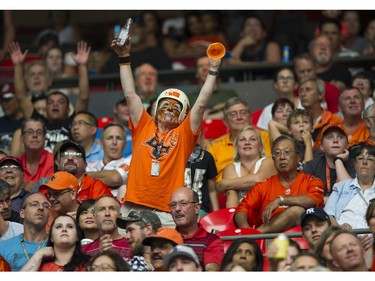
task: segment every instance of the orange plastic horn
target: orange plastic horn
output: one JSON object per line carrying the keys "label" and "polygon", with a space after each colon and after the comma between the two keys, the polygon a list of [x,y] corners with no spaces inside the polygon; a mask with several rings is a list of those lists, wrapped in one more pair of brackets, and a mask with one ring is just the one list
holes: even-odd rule
{"label": "orange plastic horn", "polygon": [[218,42],[217,42],[209,45],[207,49],[207,56],[211,58],[212,59],[217,60],[223,58],[226,52],[224,45]]}

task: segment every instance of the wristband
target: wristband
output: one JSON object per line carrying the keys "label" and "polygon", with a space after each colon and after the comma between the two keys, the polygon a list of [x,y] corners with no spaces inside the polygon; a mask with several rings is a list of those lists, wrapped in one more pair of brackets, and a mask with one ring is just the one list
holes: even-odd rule
{"label": "wristband", "polygon": [[343,158],[341,157],[335,157],[333,161],[334,165],[337,159],[338,160],[342,161],[343,164],[345,164],[345,162]]}
{"label": "wristband", "polygon": [[120,67],[122,65],[129,65],[131,64],[131,60],[130,56],[125,56],[127,57],[119,57],[119,63]]}
{"label": "wristband", "polygon": [[278,197],[280,200],[280,206],[285,206],[285,198],[282,196],[278,196]]}
{"label": "wristband", "polygon": [[219,72],[217,71],[209,70],[208,74],[215,76],[218,76]]}

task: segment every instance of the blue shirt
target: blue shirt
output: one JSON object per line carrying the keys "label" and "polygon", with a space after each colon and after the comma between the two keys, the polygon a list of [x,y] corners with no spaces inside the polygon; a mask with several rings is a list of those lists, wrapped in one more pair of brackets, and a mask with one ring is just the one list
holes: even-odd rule
{"label": "blue shirt", "polygon": [[[332,192],[328,199],[327,203],[325,205],[324,209],[328,215],[334,216],[337,222],[338,221],[345,207],[354,196],[358,194],[361,190],[358,180],[358,177],[352,179],[347,179],[335,184],[332,189]],[[375,194],[375,181],[374,181],[371,189],[373,194]]]}
{"label": "blue shirt", "polygon": [[95,141],[90,151],[86,157],[86,161],[89,162],[101,160],[104,158],[104,153],[103,149],[100,144]]}
{"label": "blue shirt", "polygon": [[1,242],[0,243],[0,255],[8,262],[11,267],[12,271],[20,271],[23,266],[29,261],[25,253],[25,251],[30,258],[37,250],[46,246],[47,239],[41,244],[36,242],[32,242],[24,241],[24,248],[21,243],[22,234]]}

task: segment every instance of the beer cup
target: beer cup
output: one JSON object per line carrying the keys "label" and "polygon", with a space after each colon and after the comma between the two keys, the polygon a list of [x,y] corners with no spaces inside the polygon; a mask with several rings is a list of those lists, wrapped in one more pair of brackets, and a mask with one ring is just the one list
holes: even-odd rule
{"label": "beer cup", "polygon": [[217,60],[223,58],[226,52],[224,45],[218,42],[217,42],[209,45],[207,49],[207,56],[212,59]]}

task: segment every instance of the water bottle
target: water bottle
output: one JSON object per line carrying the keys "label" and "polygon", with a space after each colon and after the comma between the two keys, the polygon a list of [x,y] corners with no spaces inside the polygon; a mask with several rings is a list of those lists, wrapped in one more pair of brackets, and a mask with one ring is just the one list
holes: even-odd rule
{"label": "water bottle", "polygon": [[283,48],[283,62],[285,63],[289,63],[291,61],[290,52],[290,47],[286,45]]}
{"label": "water bottle", "polygon": [[131,25],[133,21],[132,18],[128,18],[126,22],[126,23],[121,30],[116,42],[116,44],[121,46],[124,45],[127,40],[129,36]]}
{"label": "water bottle", "polygon": [[278,250],[274,258],[277,259],[283,260],[287,258],[288,255],[289,241],[288,237],[283,233],[280,233],[274,240],[273,242],[277,245],[278,249]]}

